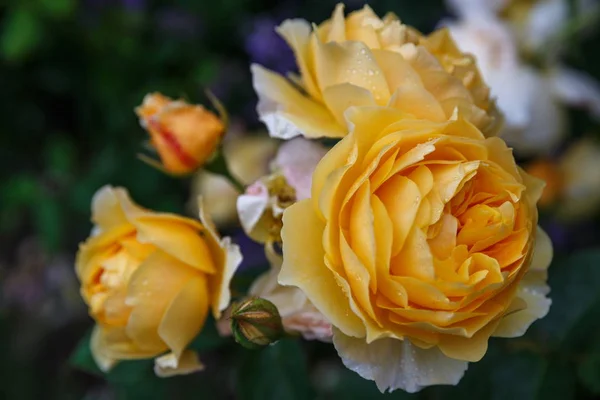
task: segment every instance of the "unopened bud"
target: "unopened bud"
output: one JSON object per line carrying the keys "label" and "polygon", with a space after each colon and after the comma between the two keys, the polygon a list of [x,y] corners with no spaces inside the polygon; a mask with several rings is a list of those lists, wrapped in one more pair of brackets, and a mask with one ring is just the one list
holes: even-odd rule
{"label": "unopened bud", "polygon": [[146,95],[142,105],[135,110],[140,119],[140,123],[148,132],[150,136],[150,143],[160,158],[160,163],[144,155],[139,155],[142,160],[170,174],[177,175],[186,175],[203,166],[213,155],[218,147],[226,127],[226,122],[200,105],[189,104],[182,100],[173,100],[158,93]]}
{"label": "unopened bud", "polygon": [[280,339],[284,333],[280,315],[275,305],[269,301],[261,298],[248,298],[239,303],[234,305],[231,314],[231,327],[236,342],[249,349],[257,349],[268,345]]}

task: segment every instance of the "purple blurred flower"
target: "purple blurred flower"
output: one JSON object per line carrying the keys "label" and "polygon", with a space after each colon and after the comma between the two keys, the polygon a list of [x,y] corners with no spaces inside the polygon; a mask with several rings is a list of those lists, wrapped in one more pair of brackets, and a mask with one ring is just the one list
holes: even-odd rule
{"label": "purple blurred flower", "polygon": [[227,101],[234,92],[237,87],[248,83],[249,75],[249,70],[247,66],[233,59],[224,59],[216,61],[217,70],[215,75],[209,85],[209,89],[222,101]]}
{"label": "purple blurred flower", "polygon": [[146,0],[121,0],[121,2],[124,8],[129,11],[134,12],[139,12],[143,11],[146,7]]}
{"label": "purple blurred flower", "polygon": [[94,9],[100,9],[110,7],[114,7],[119,5],[128,11],[136,12],[143,11],[146,7],[146,0],[86,0],[85,5]]}
{"label": "purple blurred flower", "polygon": [[244,232],[240,230],[234,235],[234,242],[239,245],[244,258],[238,270],[241,271],[253,268],[262,267],[268,264],[264,251],[264,245],[258,243],[249,238]]}
{"label": "purple blurred flower", "polygon": [[547,220],[543,221],[540,221],[540,223],[550,238],[553,245],[555,251],[562,251],[566,250],[569,244],[569,233],[567,227],[562,223],[558,221],[554,220]]}
{"label": "purple blurred flower", "polygon": [[245,48],[252,61],[280,73],[285,73],[296,69],[296,64],[293,52],[286,43],[275,31],[276,26],[281,22],[273,16],[263,15],[254,19],[248,32],[245,37]]}

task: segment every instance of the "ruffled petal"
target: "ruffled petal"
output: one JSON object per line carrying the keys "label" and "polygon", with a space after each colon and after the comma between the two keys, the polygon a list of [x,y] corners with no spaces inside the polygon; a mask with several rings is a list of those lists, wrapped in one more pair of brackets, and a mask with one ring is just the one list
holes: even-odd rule
{"label": "ruffled petal", "polygon": [[343,137],[346,133],[344,128],[336,122],[325,106],[312,99],[305,96],[286,79],[254,63],[251,67],[254,88],[259,97],[257,109],[260,118],[266,125],[271,136],[285,140],[301,135],[312,138],[325,137]]}
{"label": "ruffled petal", "polygon": [[161,338],[172,351],[179,360],[185,349],[198,334],[201,330],[204,324],[209,308],[208,285],[206,279],[203,275],[197,274],[190,279],[173,299],[168,306],[158,328],[158,333]]}
{"label": "ruffled petal", "polygon": [[551,261],[553,253],[551,241],[546,233],[542,229],[538,227],[534,252],[533,259],[528,271],[519,284],[515,301],[523,301],[527,304],[524,309],[517,309],[504,317],[501,321],[493,335],[499,337],[517,337],[522,336],[533,322],[544,317],[548,313],[552,300],[546,296],[550,290],[547,284],[547,269]]}
{"label": "ruffled petal", "polygon": [[102,330],[97,324],[93,329],[90,342],[90,348],[92,356],[97,365],[101,371],[106,372],[110,370],[118,361],[108,356],[104,350],[104,342],[102,336]]}
{"label": "ruffled petal", "polygon": [[105,185],[94,194],[92,201],[92,221],[103,231],[113,229],[128,223],[127,218],[122,208],[121,203],[126,202],[136,207],[129,197],[128,193],[123,188],[115,188],[109,185]]}
{"label": "ruffled petal", "polygon": [[[176,259],[162,252],[157,251],[141,264],[131,277],[129,284],[126,302],[132,309],[127,325],[127,334],[139,347],[150,351],[153,350],[159,352],[166,350],[166,346],[158,331],[161,321],[170,304],[193,277],[202,274]],[[206,290],[197,296],[208,297]]]}
{"label": "ruffled petal", "polygon": [[219,266],[215,274],[208,277],[208,280],[211,296],[210,302],[213,315],[217,319],[221,316],[221,312],[229,305],[231,298],[230,283],[233,276],[242,261],[242,254],[238,245],[233,243],[229,237],[220,238],[215,226],[203,206],[201,196],[198,199],[198,206],[200,219],[207,232],[205,238],[215,264]]}
{"label": "ruffled petal", "polygon": [[366,379],[373,380],[381,392],[402,389],[410,393],[417,392],[428,386],[435,385],[456,385],[462,377],[468,366],[468,362],[447,358],[438,348],[422,349],[412,344],[409,339],[381,339],[368,344],[363,339],[350,337],[334,328],[333,342],[345,366]]}
{"label": "ruffled petal", "polygon": [[[357,336],[364,336],[365,329],[363,324],[350,308],[349,302],[324,263],[325,254],[323,249],[322,240],[324,225],[314,212],[310,200],[303,200],[289,207],[284,213],[282,234],[284,259],[278,282],[283,285],[297,286],[306,293],[317,309],[329,320],[342,331]],[[286,240],[286,236],[291,238],[293,234],[295,240]],[[299,236],[297,232],[303,232]]]}

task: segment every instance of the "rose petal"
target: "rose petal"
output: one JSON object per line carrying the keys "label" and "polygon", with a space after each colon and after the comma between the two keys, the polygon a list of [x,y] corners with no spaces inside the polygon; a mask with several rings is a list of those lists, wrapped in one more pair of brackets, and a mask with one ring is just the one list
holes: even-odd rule
{"label": "rose petal", "polygon": [[324,106],[305,96],[281,76],[254,63],[251,67],[254,88],[259,97],[259,102],[257,109],[260,119],[266,124],[271,136],[282,139],[290,139],[299,135],[315,138],[326,136],[331,137],[341,137],[345,135],[345,130],[337,124],[334,118]]}
{"label": "rose petal", "polygon": [[154,372],[159,377],[169,377],[179,375],[185,375],[203,370],[204,366],[200,361],[196,352],[187,349],[179,358],[173,353],[169,353],[155,359]]}
{"label": "rose petal", "polygon": [[[167,347],[158,332],[158,328],[169,305],[193,277],[201,274],[197,271],[178,260],[158,250],[141,264],[131,277],[128,287],[128,292],[126,302],[132,309],[127,325],[127,335],[141,348],[158,352],[164,351]],[[205,291],[202,295],[206,298],[209,294]]]}
{"label": "rose petal", "polygon": [[[279,284],[297,286],[309,297],[317,309],[334,325],[344,332],[359,336],[365,334],[365,329],[361,321],[350,308],[348,300],[325,265],[322,241],[323,224],[313,210],[310,200],[303,200],[289,207],[284,213],[282,234],[284,259],[279,279]],[[293,234],[295,240],[285,240]],[[303,232],[300,236],[295,232]]]}
{"label": "rose petal", "polygon": [[204,275],[198,274],[192,276],[171,301],[166,310],[158,328],[158,333],[161,338],[172,351],[178,359],[182,356],[184,350],[198,334],[201,330],[204,324],[209,308],[208,284]]}
{"label": "rose petal", "polygon": [[422,349],[412,344],[409,339],[381,339],[366,345],[364,339],[349,337],[334,328],[333,342],[345,366],[358,374],[365,379],[374,380],[378,388],[382,392],[402,389],[410,393],[415,393],[428,386],[445,384],[456,385],[462,377],[468,366],[467,362],[449,358],[443,355],[438,348]]}
{"label": "rose petal", "polygon": [[229,237],[219,238],[216,228],[210,218],[206,213],[203,206],[201,196],[198,199],[198,206],[200,219],[208,234],[205,238],[214,260],[215,264],[220,266],[214,275],[209,276],[209,285],[211,296],[211,304],[213,316],[217,319],[220,317],[222,311],[229,305],[231,298],[230,283],[235,272],[241,263],[243,258],[240,249],[238,245],[233,243]]}

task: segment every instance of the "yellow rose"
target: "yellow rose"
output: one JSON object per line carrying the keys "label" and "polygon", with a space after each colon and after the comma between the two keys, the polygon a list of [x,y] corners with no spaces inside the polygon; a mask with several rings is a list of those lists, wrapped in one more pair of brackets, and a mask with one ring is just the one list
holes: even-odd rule
{"label": "yellow rose", "polygon": [[229,282],[241,259],[240,249],[227,238],[220,240],[211,222],[200,213],[202,222],[166,213],[157,213],[144,209],[133,203],[125,189],[107,186],[100,189],[93,198],[92,209],[95,226],[92,236],[80,246],[76,261],[76,271],[81,284],[81,293],[96,324],[91,343],[92,353],[100,368],[107,371],[117,360],[150,358],[160,356],[155,361],[155,372],[161,376],[190,372],[202,368],[196,355],[186,348],[203,327],[209,308],[217,319],[230,300]]}
{"label": "yellow rose", "polygon": [[215,115],[200,105],[191,105],[181,100],[175,101],[158,93],[147,94],[142,105],[135,110],[140,119],[140,123],[148,132],[150,136],[150,142],[160,157],[163,167],[167,172],[177,175],[186,174],[192,172],[203,165],[215,151],[220,141],[225,129],[223,122]]}
{"label": "yellow rose", "polygon": [[544,185],[518,168],[509,148],[497,137],[485,138],[475,126],[464,119],[442,122],[415,120],[396,109],[376,107],[356,107],[347,112],[348,124],[354,128],[318,164],[313,175],[311,198],[300,201],[286,209],[283,218],[283,262],[279,283],[299,287],[313,304],[334,326],[333,342],[345,365],[366,378],[374,380],[382,391],[400,388],[412,392],[433,384],[456,384],[470,361],[478,361],[485,354],[489,336],[512,337],[522,335],[530,324],[547,313],[550,304],[546,282],[546,270],[552,255],[550,239],[538,228],[536,204]]}
{"label": "yellow rose", "polygon": [[444,122],[453,116],[456,110],[482,130],[488,136],[496,133],[500,126],[501,117],[489,95],[489,90],[482,80],[473,57],[460,52],[445,29],[425,37],[413,29],[404,25],[392,13],[381,19],[367,6],[344,19],[343,5],[338,4],[331,19],[314,28],[314,32],[305,20],[288,20],[276,29],[294,50],[301,76],[293,77],[294,84],[273,72],[253,64],[254,87],[259,96],[258,111],[262,121],[266,124],[272,136],[287,139],[299,135],[310,137],[344,137],[348,131],[343,113],[351,106],[393,106],[416,118]]}

